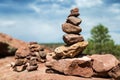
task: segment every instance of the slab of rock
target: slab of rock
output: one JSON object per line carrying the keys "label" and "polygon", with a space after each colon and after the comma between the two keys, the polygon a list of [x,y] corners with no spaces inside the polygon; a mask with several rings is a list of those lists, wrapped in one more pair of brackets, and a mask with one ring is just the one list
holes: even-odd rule
{"label": "slab of rock", "polygon": [[62,24],[62,30],[66,33],[71,34],[69,33],[78,34],[83,30],[78,26],[76,26],[69,23],[66,23]]}
{"label": "slab of rock", "polygon": [[78,26],[82,21],[81,19],[73,16],[69,17],[68,17],[66,22],[69,23],[73,24],[74,25]]}
{"label": "slab of rock", "polygon": [[55,54],[54,58],[59,58],[57,59],[61,58],[70,57],[74,57],[79,54],[81,54],[83,50],[87,47],[88,43],[89,42],[84,41],[83,42],[79,42],[74,44],[70,46],[64,46],[66,45],[58,47],[54,50]]}
{"label": "slab of rock", "polygon": [[85,41],[84,40],[82,35],[72,34],[65,34],[64,36],[63,34],[63,39],[66,44],[69,45],[79,42]]}
{"label": "slab of rock", "polygon": [[119,62],[116,58],[116,57],[110,54],[99,55],[98,54],[94,55],[93,55],[89,57],[93,59],[93,66],[92,66],[95,71],[98,72],[107,72],[108,71],[117,65],[118,65]]}
{"label": "slab of rock", "polygon": [[73,10],[72,8],[70,15],[67,17],[74,16],[76,17],[80,15],[79,13],[79,9],[78,8],[74,8]]}
{"label": "slab of rock", "polygon": [[91,64],[91,59],[87,57],[82,57],[84,58],[78,58],[68,59],[54,60],[47,62],[46,61],[46,66],[50,68],[51,69],[55,70],[61,73],[63,73],[67,75],[73,75],[85,77],[91,77],[93,74],[93,72]]}

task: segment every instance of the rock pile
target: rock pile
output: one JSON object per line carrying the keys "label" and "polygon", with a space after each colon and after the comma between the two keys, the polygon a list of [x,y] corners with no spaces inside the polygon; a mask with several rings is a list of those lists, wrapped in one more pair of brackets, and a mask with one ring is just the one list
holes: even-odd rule
{"label": "rock pile", "polygon": [[15,54],[15,58],[16,60],[14,64],[12,64],[13,70],[19,72],[23,71],[27,69],[27,71],[30,71],[37,70],[38,66],[37,64],[40,62],[42,62],[42,63],[46,61],[46,57],[47,53],[52,52],[50,50],[44,47],[39,45],[38,43],[34,42],[30,42],[27,47],[24,47],[24,46],[18,49]]}
{"label": "rock pile", "polygon": [[88,42],[84,41],[84,39],[82,35],[80,33],[82,30],[80,26],[79,28],[79,24],[83,21],[79,18],[78,19],[79,13],[79,9],[77,8],[75,8],[71,10],[71,12],[66,21],[66,23],[62,24],[62,30],[67,34],[63,35],[63,39],[66,44],[67,45],[61,46],[55,49],[55,51],[54,51],[56,55],[55,58],[60,58],[71,57],[75,57],[77,55],[81,54],[84,49],[85,49],[88,44]]}
{"label": "rock pile", "polygon": [[[74,8],[73,10],[72,8],[70,15],[68,17],[67,21],[62,26],[62,30],[66,33],[63,37],[63,41],[67,44],[56,48],[52,54],[47,55],[47,59],[46,66],[49,68],[45,71],[49,73],[58,71],[58,72],[62,73],[66,75],[72,75],[86,77],[90,77],[94,76],[101,77],[112,77],[116,80],[120,80],[120,65],[119,60],[116,59],[116,57],[110,54],[98,55],[84,56],[81,54],[84,49],[85,49],[88,44],[88,42],[84,41],[83,36],[79,34],[82,30],[81,29],[78,25],[81,23],[81,19],[77,17],[79,16],[78,8]],[[79,55],[79,56],[81,55],[82,57],[75,57]]]}

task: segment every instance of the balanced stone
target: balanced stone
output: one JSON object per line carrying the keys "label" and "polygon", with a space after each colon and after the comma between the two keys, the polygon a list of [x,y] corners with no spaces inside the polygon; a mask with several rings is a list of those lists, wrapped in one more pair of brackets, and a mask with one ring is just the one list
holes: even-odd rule
{"label": "balanced stone", "polygon": [[79,9],[77,8],[75,8],[71,10],[71,14],[67,17],[74,16],[76,17],[80,15],[79,13]]}
{"label": "balanced stone", "polygon": [[68,16],[67,22],[77,26],[83,21],[81,19],[73,16],[69,17]]}
{"label": "balanced stone", "polygon": [[62,24],[62,30],[66,33],[71,34],[69,33],[78,34],[83,30],[78,26],[76,26],[69,23],[66,23]]}
{"label": "balanced stone", "polygon": [[55,54],[54,58],[58,59],[61,58],[71,57],[72,58],[79,54],[81,54],[83,50],[87,47],[88,43],[89,42],[84,41],[83,42],[79,42],[74,44],[70,46],[65,46],[65,45],[58,47],[54,50]]}
{"label": "balanced stone", "polygon": [[66,34],[62,36],[64,37],[63,38],[64,42],[68,45],[74,44],[75,43],[84,41],[83,36],[82,35],[74,34]]}

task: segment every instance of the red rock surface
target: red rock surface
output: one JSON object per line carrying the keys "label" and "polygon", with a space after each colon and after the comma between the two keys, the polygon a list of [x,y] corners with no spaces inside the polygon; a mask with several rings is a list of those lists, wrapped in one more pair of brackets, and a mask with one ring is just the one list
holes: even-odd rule
{"label": "red rock surface", "polygon": [[91,59],[87,57],[84,57],[80,58],[67,59],[53,60],[46,62],[46,66],[50,68],[51,69],[53,69],[59,72],[63,73],[67,75],[73,75],[85,77],[92,77],[93,76],[93,72],[91,63]]}
{"label": "red rock surface", "polygon": [[2,33],[0,33],[0,57],[5,56],[14,55],[16,50],[17,49],[21,47],[21,46],[25,46],[23,47],[27,46],[27,42],[26,42],[13,38],[10,36],[6,34]]}
{"label": "red rock surface", "polygon": [[113,78],[116,80],[120,80],[120,63],[116,66],[111,70],[110,70],[108,74]]}
{"label": "red rock surface", "polygon": [[100,54],[97,54],[93,55],[89,58],[92,58],[94,60],[93,63],[93,69],[97,72],[104,72],[108,71],[117,65],[118,65],[119,62],[116,58],[116,57],[110,54],[98,55]]}
{"label": "red rock surface", "polygon": [[26,46],[27,44],[28,43],[21,40],[16,39],[6,34],[2,33],[0,33],[0,42],[4,42],[9,44],[9,45],[13,47],[18,48],[22,46]]}
{"label": "red rock surface", "polygon": [[9,65],[10,63],[14,61],[14,57],[8,57],[0,59],[0,80],[110,80],[112,79],[98,78],[84,78],[73,76],[67,76],[59,74],[51,74],[45,73],[46,68],[44,64],[39,64],[38,70],[36,71],[29,72],[25,71],[21,72],[14,72]]}

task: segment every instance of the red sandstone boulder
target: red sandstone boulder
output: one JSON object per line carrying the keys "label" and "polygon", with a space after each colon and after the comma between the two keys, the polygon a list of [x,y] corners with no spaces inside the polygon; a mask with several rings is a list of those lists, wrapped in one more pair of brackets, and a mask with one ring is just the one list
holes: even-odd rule
{"label": "red sandstone boulder", "polygon": [[67,75],[73,75],[85,77],[91,77],[93,74],[93,72],[91,64],[91,59],[86,56],[87,57],[80,58],[66,59],[54,60],[46,62],[46,66],[50,68],[51,69],[55,70],[61,73],[63,73]]}
{"label": "red sandstone boulder", "polygon": [[83,30],[78,26],[76,26],[69,23],[65,23],[63,24],[62,25],[62,30],[66,33],[68,33],[71,34],[69,33],[78,34]]}

